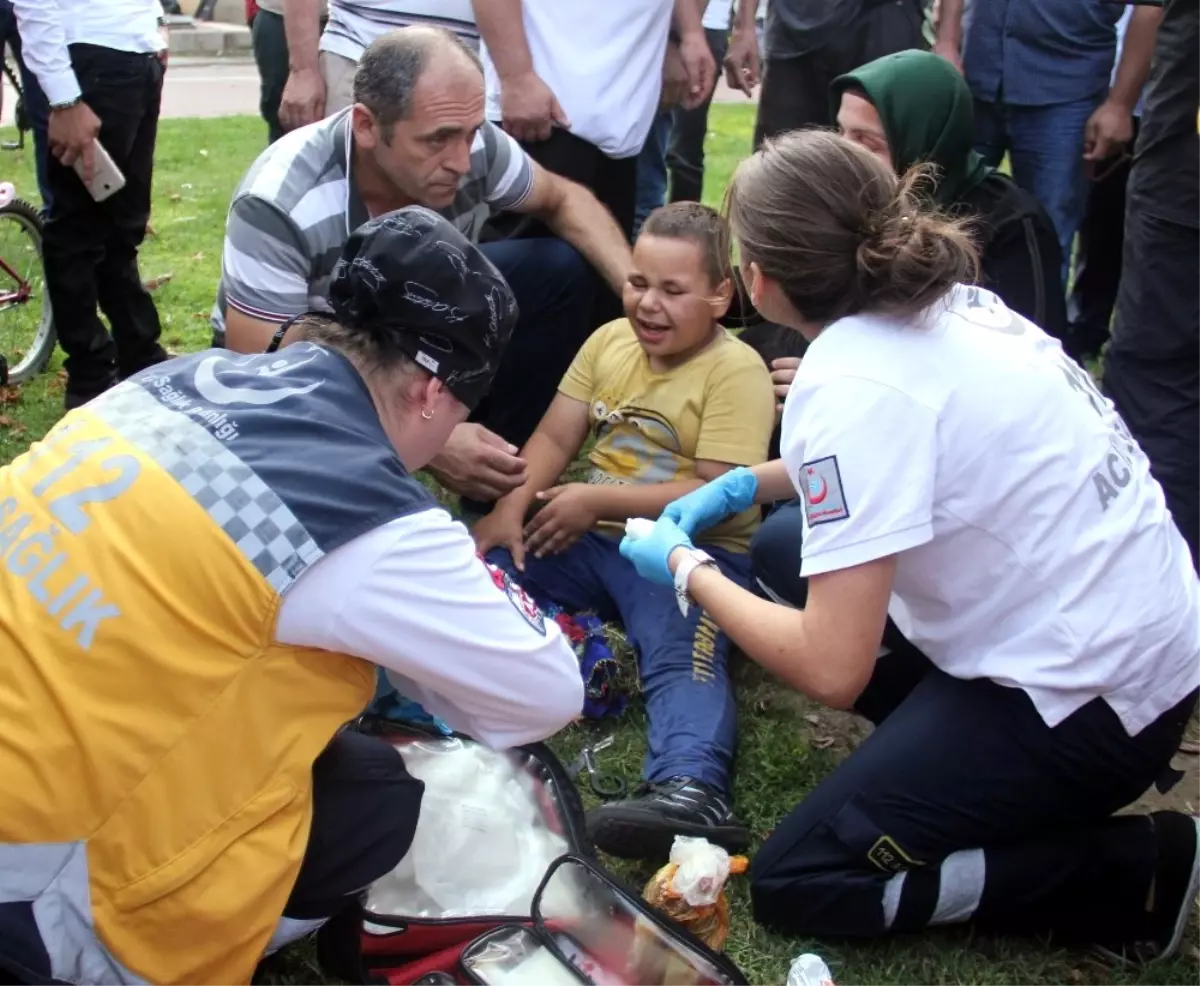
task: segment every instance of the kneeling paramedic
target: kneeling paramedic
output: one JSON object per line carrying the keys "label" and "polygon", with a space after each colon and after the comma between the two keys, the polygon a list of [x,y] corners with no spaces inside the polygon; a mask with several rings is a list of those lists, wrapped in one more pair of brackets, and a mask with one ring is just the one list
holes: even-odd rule
{"label": "kneeling paramedic", "polygon": [[263,953],[320,924],[405,856],[424,792],[391,745],[343,729],[373,698],[376,666],[385,668],[403,692],[458,729],[496,748],[545,738],[578,715],[584,697],[576,659],[557,628],[477,558],[471,538],[413,478],[487,391],[517,315],[513,296],[492,265],[442,217],[415,206],[372,220],[349,238],[330,290],[334,319],[305,323],[307,339],[280,353],[246,356],[211,349],[146,370],[69,415],[0,474],[0,645],[5,655],[0,690],[0,974],[22,983],[248,982]]}

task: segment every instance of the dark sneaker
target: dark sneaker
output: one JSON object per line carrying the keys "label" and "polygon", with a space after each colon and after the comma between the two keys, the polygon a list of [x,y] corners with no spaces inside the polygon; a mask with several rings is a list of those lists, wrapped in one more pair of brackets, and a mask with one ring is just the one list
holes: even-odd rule
{"label": "dark sneaker", "polygon": [[730,802],[712,787],[691,778],[679,777],[664,782],[645,784],[632,798],[607,803],[589,812],[587,816],[588,835],[598,849],[616,857],[657,861],[666,861],[676,835],[703,837],[733,853],[745,852],[750,842],[749,831],[735,818]]}
{"label": "dark sneaker", "polygon": [[1152,909],[1145,913],[1145,920],[1128,941],[1116,946],[1100,945],[1093,949],[1112,961],[1132,968],[1171,958],[1179,949],[1200,889],[1200,819],[1172,811],[1161,811],[1151,815],[1158,847],[1153,883]]}
{"label": "dark sneaker", "polygon": [[1154,902],[1151,918],[1153,930],[1154,960],[1169,958],[1178,950],[1190,917],[1197,902],[1197,894],[1200,889],[1200,820],[1177,812],[1163,811],[1152,815],[1159,847],[1155,876]]}
{"label": "dark sneaker", "polygon": [[64,409],[69,411],[82,406],[97,397],[116,383],[115,378],[105,381],[76,382],[68,378],[64,395]]}

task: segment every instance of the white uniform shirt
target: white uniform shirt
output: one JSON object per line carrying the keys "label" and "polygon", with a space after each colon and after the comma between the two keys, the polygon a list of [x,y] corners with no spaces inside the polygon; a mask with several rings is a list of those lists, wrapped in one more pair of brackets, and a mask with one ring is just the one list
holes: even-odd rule
{"label": "white uniform shirt", "polygon": [[462,732],[491,747],[500,748],[545,739],[581,715],[585,693],[577,659],[557,624],[541,615],[528,597],[510,585],[503,589],[479,557],[467,529],[439,508],[398,518],[351,541],[322,558],[299,578],[282,600],[276,632],[278,641],[354,655],[383,667],[400,692]]}
{"label": "white uniform shirt", "polygon": [[52,105],[70,102],[80,96],[80,88],[71,65],[68,49],[69,44],[82,43],[128,52],[151,53],[162,51],[166,44],[158,28],[158,20],[164,15],[160,0],[13,0],[25,63],[35,76]]}
{"label": "white uniform shirt", "polygon": [[782,454],[806,509],[801,573],[808,577],[898,554],[894,594],[903,606],[908,635],[943,671],[963,679],[983,677],[1026,690],[1044,720],[1052,727],[1095,697],[1103,695],[1132,736],[1200,684],[1200,583],[1145,457],[1086,373],[1037,327],[1010,311],[990,292],[960,286],[910,325],[884,317],[856,316],[833,323],[811,344],[784,404]]}
{"label": "white uniform shirt", "polygon": [[[521,0],[522,16],[533,69],[553,92],[569,120],[571,132],[617,160],[639,154],[658,110],[664,60],[673,10],[673,0]],[[485,43],[481,43],[487,93],[487,116],[496,123],[501,121],[501,94],[499,80]]]}

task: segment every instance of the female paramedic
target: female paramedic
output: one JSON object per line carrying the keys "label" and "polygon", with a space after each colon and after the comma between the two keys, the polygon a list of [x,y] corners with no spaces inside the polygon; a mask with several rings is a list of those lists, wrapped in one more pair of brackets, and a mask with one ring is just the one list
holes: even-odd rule
{"label": "female paramedic", "polygon": [[[798,331],[812,342],[785,402],[780,462],[731,472],[669,506],[648,536],[621,545],[643,576],[676,586],[682,604],[700,604],[752,659],[810,697],[842,709],[873,693],[875,733],[779,824],[753,861],[753,901],[759,921],[801,935],[873,936],[968,920],[998,931],[1050,933],[1120,946],[1148,943],[1161,955],[1176,949],[1197,890],[1197,841],[1195,820],[1175,812],[1111,817],[1168,773],[1200,682],[1200,590],[1188,553],[1141,452],[1089,379],[1045,333],[969,282],[976,267],[971,243],[957,223],[919,210],[920,171],[900,180],[867,151],[832,133],[800,132],[772,141],[738,168],[727,202],[753,301],[764,316]],[[794,494],[802,495],[806,522],[794,555],[809,588],[804,610],[781,606],[736,587],[690,544],[690,536],[729,514]],[[875,659],[892,597],[904,606],[912,639],[927,661]]]}
{"label": "female paramedic", "polygon": [[0,804],[0,974],[6,982],[141,983],[246,983],[264,952],[330,916],[404,857],[414,832],[423,789],[389,744],[340,728],[361,713],[374,694],[375,665],[388,669],[404,693],[479,741],[499,748],[548,737],[578,715],[584,696],[576,658],[556,626],[477,558],[472,540],[414,478],[489,387],[517,313],[511,291],[490,263],[447,220],[419,207],[371,220],[348,239],[329,294],[335,321],[306,323],[307,340],[274,354],[240,356],[219,349],[185,356],[142,372],[67,416],[46,437],[0,472]]}

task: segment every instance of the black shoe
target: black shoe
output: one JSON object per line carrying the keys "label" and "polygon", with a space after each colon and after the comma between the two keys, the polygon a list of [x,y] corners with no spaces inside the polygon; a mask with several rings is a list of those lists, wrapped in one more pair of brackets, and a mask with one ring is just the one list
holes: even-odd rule
{"label": "black shoe", "polygon": [[115,378],[105,382],[92,382],[75,384],[68,378],[64,396],[64,409],[69,411],[82,406],[99,396],[116,383]]}
{"label": "black shoe", "polygon": [[644,785],[633,798],[607,803],[589,812],[587,816],[587,833],[598,849],[616,857],[661,861],[668,859],[675,835],[703,837],[733,853],[745,852],[750,842],[750,833],[734,816],[730,802],[711,786],[687,777],[679,777],[663,782]]}
{"label": "black shoe", "polygon": [[1094,950],[1109,960],[1127,967],[1140,967],[1170,958],[1179,948],[1200,889],[1200,819],[1172,811],[1160,811],[1149,816],[1157,842],[1157,858],[1154,871],[1151,907],[1123,941],[1095,945]]}
{"label": "black shoe", "polygon": [[1155,961],[1170,957],[1178,950],[1200,890],[1200,819],[1176,812],[1163,811],[1152,814],[1158,845],[1158,853],[1154,881],[1154,902],[1150,917]]}

